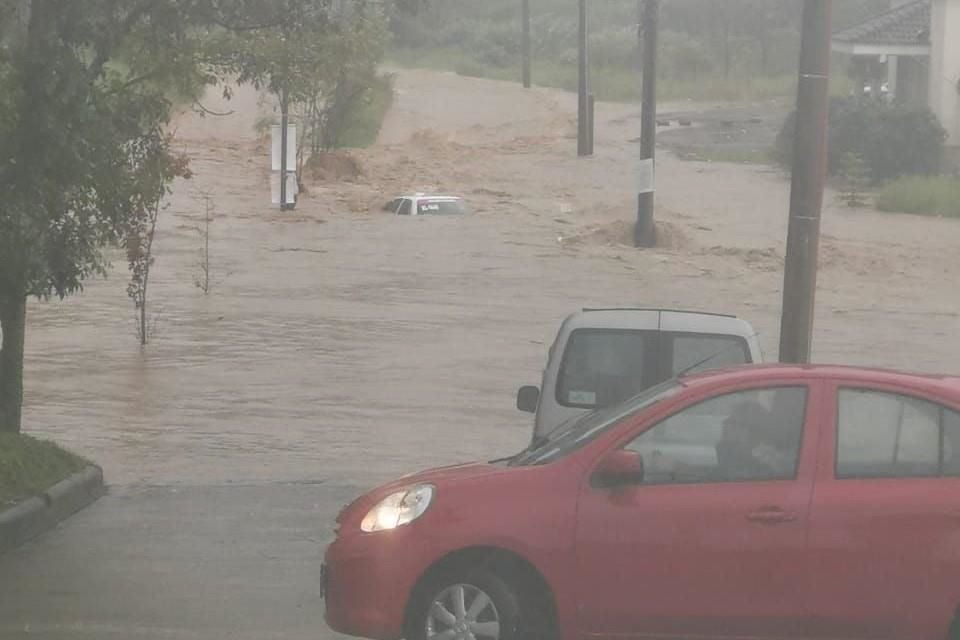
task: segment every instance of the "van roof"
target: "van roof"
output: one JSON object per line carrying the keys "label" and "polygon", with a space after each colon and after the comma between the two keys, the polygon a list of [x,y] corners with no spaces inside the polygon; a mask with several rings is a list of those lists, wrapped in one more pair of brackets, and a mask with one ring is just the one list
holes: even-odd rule
{"label": "van roof", "polygon": [[748,340],[756,339],[756,330],[746,321],[735,316],[718,313],[709,313],[689,311],[677,311],[668,309],[616,308],[603,309],[589,308],[568,316],[564,322],[565,331],[584,329],[635,330],[738,336]]}
{"label": "van roof", "polygon": [[585,313],[617,311],[630,312],[634,311],[641,312],[674,313],[729,318],[736,318],[737,316],[730,314],[726,314],[715,312],[709,312],[688,310],[664,308],[625,307],[612,307],[610,308],[583,308],[581,312]]}

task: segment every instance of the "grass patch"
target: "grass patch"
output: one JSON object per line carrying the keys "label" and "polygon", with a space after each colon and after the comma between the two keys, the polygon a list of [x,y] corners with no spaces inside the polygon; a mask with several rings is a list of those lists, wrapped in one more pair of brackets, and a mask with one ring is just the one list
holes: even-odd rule
{"label": "grass patch", "polygon": [[387,113],[391,107],[394,97],[394,79],[392,75],[380,75],[375,81],[361,107],[350,114],[340,140],[340,146],[346,148],[365,148],[370,146],[376,141]]}
{"label": "grass patch", "polygon": [[877,195],[875,200],[877,208],[881,211],[960,218],[960,179],[946,176],[910,176],[897,179],[885,185]]}
{"label": "grass patch", "polygon": [[709,162],[762,165],[767,164],[773,164],[775,160],[772,149],[753,149],[745,148],[741,149],[718,147],[695,149],[681,149],[676,152],[677,156],[683,160],[701,162]]}
{"label": "grass patch", "polygon": [[39,440],[23,435],[0,433],[0,509],[10,506],[18,502],[42,493],[57,483],[89,465],[87,461],[64,450],[51,442]]}
{"label": "grass patch", "polygon": [[[658,99],[665,102],[685,100],[733,102],[774,99],[794,96],[797,78],[793,75],[744,78],[725,78],[712,75],[697,79],[681,80],[666,78],[658,78]],[[519,63],[503,67],[486,64],[457,49],[417,49],[393,48],[389,54],[389,61],[395,65],[455,72],[462,76],[484,78],[519,82],[521,77]],[[592,89],[598,100],[612,102],[637,102],[641,97],[641,75],[630,68],[608,67],[591,69]],[[577,66],[548,61],[534,61],[533,77],[535,85],[571,91],[577,91]]]}

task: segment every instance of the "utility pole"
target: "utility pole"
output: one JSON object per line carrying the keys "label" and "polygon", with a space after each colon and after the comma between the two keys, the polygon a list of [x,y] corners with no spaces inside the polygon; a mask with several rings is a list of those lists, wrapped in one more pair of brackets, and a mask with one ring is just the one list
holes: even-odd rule
{"label": "utility pole", "polygon": [[590,128],[591,124],[589,110],[589,28],[588,21],[587,0],[579,0],[578,67],[578,156],[586,156],[591,155],[590,141],[591,137]]}
{"label": "utility pole", "polygon": [[531,62],[531,25],[530,0],[521,0],[522,6],[522,80],[524,88],[530,89],[532,85]]}
{"label": "utility pole", "polygon": [[808,363],[810,359],[817,276],[820,224],[826,168],[832,0],[805,0],[800,60],[789,221],[785,265],[780,350],[780,361],[787,363]]}
{"label": "utility pole", "polygon": [[656,90],[657,58],[657,44],[659,13],[659,0],[644,0],[642,10],[642,21],[638,34],[641,39],[641,47],[643,59],[641,131],[640,154],[640,181],[638,197],[637,219],[634,234],[635,247],[654,247],[656,243],[656,231],[654,219],[656,118],[657,103]]}

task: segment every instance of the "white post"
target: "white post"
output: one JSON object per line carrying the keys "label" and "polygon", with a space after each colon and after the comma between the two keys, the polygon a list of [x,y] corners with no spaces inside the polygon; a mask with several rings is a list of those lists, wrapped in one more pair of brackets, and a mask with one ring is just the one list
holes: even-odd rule
{"label": "white post", "polygon": [[[279,205],[283,208],[293,208],[297,201],[298,189],[297,172],[297,145],[296,124],[290,123],[287,129],[286,152],[287,150],[286,165],[287,169],[284,189],[281,189],[281,179],[283,162],[281,158],[284,145],[281,133],[282,125],[272,125],[271,130],[272,145],[271,152],[271,204]],[[281,191],[285,191],[286,203],[281,203]]]}
{"label": "white post", "polygon": [[887,75],[888,97],[891,102],[898,99],[898,79],[899,57],[894,55],[889,55],[887,58]]}

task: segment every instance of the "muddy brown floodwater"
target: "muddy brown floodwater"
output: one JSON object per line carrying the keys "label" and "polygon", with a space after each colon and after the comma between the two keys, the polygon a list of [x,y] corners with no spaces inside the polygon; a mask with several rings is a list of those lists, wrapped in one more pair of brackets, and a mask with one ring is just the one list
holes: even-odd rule
{"label": "muddy brown floodwater", "polygon": [[[768,357],[775,359],[788,183],[770,168],[683,162],[663,153],[658,168],[658,214],[670,247],[640,253],[626,246],[633,206],[638,118],[630,106],[599,105],[596,158],[574,158],[573,99],[565,94],[430,72],[400,72],[397,99],[377,147],[353,154],[362,174],[354,182],[313,183],[294,213],[270,208],[266,150],[253,125],[266,109],[250,90],[241,90],[229,105],[211,97],[208,106],[234,114],[220,118],[184,114],[177,120],[177,136],[192,159],[195,179],[178,184],[162,221],[150,296],[156,333],[143,351],[137,344],[122,255],[115,255],[113,273],[68,301],[30,304],[24,424],[31,433],[54,438],[103,464],[113,484],[205,484],[337,478],[364,485],[427,466],[517,451],[529,437],[530,420],[513,409],[515,388],[537,381],[549,340],[564,315],[584,305],[658,305],[735,312],[756,325]],[[814,352],[819,361],[958,371],[960,304],[955,283],[960,267],[960,222],[843,209],[828,193]],[[457,219],[396,218],[379,212],[376,207],[401,192],[424,188],[461,193],[472,202],[475,214]],[[206,297],[195,287],[204,192],[210,193],[218,215],[212,227],[213,290]]]}

